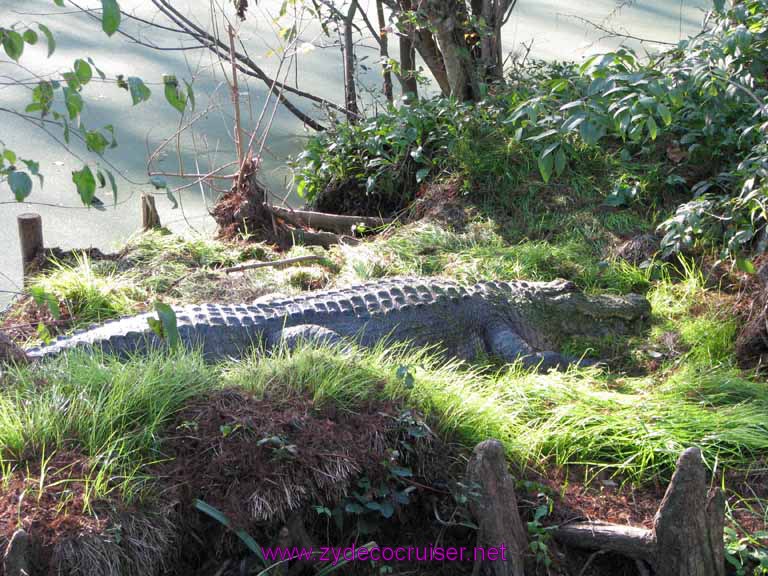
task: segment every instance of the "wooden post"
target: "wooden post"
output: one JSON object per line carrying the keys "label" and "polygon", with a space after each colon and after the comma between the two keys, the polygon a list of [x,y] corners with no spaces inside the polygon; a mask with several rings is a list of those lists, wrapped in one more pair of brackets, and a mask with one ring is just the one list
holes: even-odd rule
{"label": "wooden post", "polygon": [[482,442],[475,447],[467,467],[467,480],[470,485],[477,484],[480,488],[481,496],[476,500],[470,501],[470,510],[478,525],[477,547],[488,550],[492,547],[503,551],[502,555],[495,558],[475,558],[473,575],[486,576],[525,576],[524,557],[527,550],[527,536],[518,511],[513,477],[509,474],[504,447],[498,440],[491,439]]}
{"label": "wooden post", "polygon": [[23,270],[25,278],[33,268],[39,255],[43,252],[43,245],[42,220],[40,215],[35,213],[22,213],[17,218],[19,236],[22,258]]}
{"label": "wooden post", "polygon": [[150,194],[141,194],[141,201],[142,230],[147,231],[161,226],[159,215],[156,208],[154,196]]}
{"label": "wooden post", "polygon": [[580,522],[565,525],[556,529],[553,536],[565,545],[590,549],[614,551],[633,558],[650,566],[656,576],[725,576],[723,535],[724,517],[724,497],[720,489],[708,489],[707,475],[700,449],[693,447],[684,451],[678,459],[676,469],[654,520],[653,530],[606,523]]}
{"label": "wooden post", "polygon": [[656,572],[659,576],[725,576],[725,567],[723,539],[725,502],[724,496],[718,488],[709,489],[701,451],[695,447],[684,451],[678,460],[676,469],[654,520],[654,531],[657,543]]}

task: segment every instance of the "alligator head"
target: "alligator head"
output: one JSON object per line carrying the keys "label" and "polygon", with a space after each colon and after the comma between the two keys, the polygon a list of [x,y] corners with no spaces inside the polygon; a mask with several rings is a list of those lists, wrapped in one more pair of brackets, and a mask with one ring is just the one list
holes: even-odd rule
{"label": "alligator head", "polygon": [[613,335],[637,333],[647,322],[651,313],[650,303],[643,295],[631,294],[621,296],[607,295],[588,295],[577,289],[574,283],[566,280],[556,280],[551,282],[522,283],[524,288],[519,295],[513,295],[513,299],[519,303],[519,310],[522,317],[522,334],[531,345],[539,349],[558,349],[562,342],[570,337],[600,337]]}

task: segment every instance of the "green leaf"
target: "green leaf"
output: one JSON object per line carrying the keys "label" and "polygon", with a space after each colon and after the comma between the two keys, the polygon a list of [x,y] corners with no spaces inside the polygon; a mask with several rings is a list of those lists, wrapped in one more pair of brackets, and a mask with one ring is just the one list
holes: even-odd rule
{"label": "green leaf", "polygon": [[109,144],[109,142],[99,131],[94,130],[85,133],[85,140],[88,150],[95,152],[100,155],[102,154]]}
{"label": "green leaf", "polygon": [[115,0],[102,0],[102,29],[109,37],[116,32],[119,27],[121,16],[120,8],[118,2]]}
{"label": "green leaf", "polygon": [[96,184],[94,176],[90,168],[86,165],[79,171],[72,172],[72,180],[76,186],[81,199],[83,203],[88,206],[92,204],[95,193]]}
{"label": "green leaf", "polygon": [[654,140],[656,139],[658,132],[658,127],[653,117],[649,116],[647,119],[646,124],[648,128],[651,139]]}
{"label": "green leaf", "polygon": [[79,116],[83,108],[83,99],[79,92],[69,87],[64,87],[63,90],[65,100],[65,104],[69,114],[69,118],[73,120]]}
{"label": "green leaf", "polygon": [[379,511],[383,517],[387,519],[391,517],[394,513],[394,508],[390,502],[386,502],[386,501],[381,503]]}
{"label": "green leaf", "polygon": [[556,141],[545,148],[541,154],[542,159],[543,158],[547,156],[560,146],[560,142]]}
{"label": "green leaf", "polygon": [[165,96],[167,101],[178,111],[183,114],[186,107],[187,96],[179,90],[179,85],[175,75],[165,75],[163,79],[165,87]]}
{"label": "green leaf", "polygon": [[134,106],[149,99],[151,95],[150,89],[144,84],[142,79],[138,77],[127,77],[127,89],[129,90],[132,100]]}
{"label": "green leaf", "polygon": [[555,129],[549,129],[537,135],[531,137],[526,140],[534,141],[538,141],[552,135],[557,134],[558,131]]}
{"label": "green leaf", "polygon": [[78,91],[80,90],[82,86],[77,75],[73,72],[63,72],[62,75],[66,82],[68,87],[73,90]]}
{"label": "green leaf", "polygon": [[40,111],[43,117],[51,108],[54,98],[54,87],[52,83],[48,81],[42,81],[33,89],[32,96],[33,104],[27,107],[27,111],[32,108],[36,111]]}
{"label": "green leaf", "polygon": [[58,299],[52,294],[47,292],[40,286],[32,286],[29,290],[30,294],[35,302],[39,306],[46,306],[49,310],[53,318],[57,320],[60,319],[60,308]]}
{"label": "green leaf", "polygon": [[28,29],[22,35],[23,39],[27,44],[32,45],[36,44],[38,40],[38,36],[36,32],[32,29]]}
{"label": "green leaf", "polygon": [[397,466],[391,466],[390,471],[394,476],[401,477],[412,477],[413,475],[412,471],[408,468],[401,467]]}
{"label": "green leaf", "polygon": [[56,5],[62,7],[64,6],[64,1],[62,0],[53,0]]}
{"label": "green leaf", "polygon": [[157,301],[154,305],[160,323],[162,328],[162,333],[158,335],[167,341],[169,348],[174,349],[178,347],[179,343],[179,335],[176,315],[173,309],[167,304]]}
{"label": "green leaf", "polygon": [[417,183],[421,183],[427,176],[429,173],[431,169],[428,167],[427,167],[419,169],[416,173],[416,179]]}
{"label": "green leaf", "polygon": [[56,41],[48,28],[45,24],[38,24],[37,26],[40,30],[45,36],[45,40],[48,45],[48,57],[50,58],[53,53],[56,49]]}
{"label": "green leaf", "polygon": [[591,145],[596,145],[605,133],[604,128],[598,123],[593,120],[588,119],[579,125],[579,133],[586,144]]}
{"label": "green leaf", "polygon": [[115,136],[115,130],[113,125],[110,124],[108,125],[103,126],[103,130],[107,131],[110,135],[111,136],[111,140],[109,146],[110,148],[114,148],[117,147],[117,142]]}
{"label": "green leaf", "polygon": [[752,261],[746,258],[738,257],[736,260],[736,264],[738,269],[748,274],[756,274],[756,268]]}
{"label": "green leaf", "polygon": [[8,161],[8,163],[12,165],[16,163],[17,156],[16,155],[14,151],[10,149],[5,149],[2,156]]}
{"label": "green leaf", "polygon": [[670,110],[662,103],[658,103],[657,110],[665,125],[669,126],[672,121],[672,116]]}
{"label": "green leaf", "polygon": [[92,71],[90,65],[85,61],[81,59],[77,59],[74,64],[74,70],[77,77],[81,85],[85,85],[91,80],[92,76]]}
{"label": "green leaf", "polygon": [[13,170],[8,177],[7,180],[12,192],[13,192],[17,201],[21,202],[31,193],[32,187],[32,181],[30,177],[26,172]]}
{"label": "green leaf", "polygon": [[230,521],[221,511],[201,500],[195,499],[195,506],[196,509],[206,514],[227,528],[234,531],[237,536],[246,546],[251,552],[257,556],[265,567],[269,566],[264,558],[260,545],[243,529],[235,529]]}
{"label": "green leaf", "polygon": [[345,512],[352,514],[361,514],[364,512],[364,508],[360,504],[353,502],[348,502],[344,508]]}
{"label": "green leaf", "polygon": [[15,61],[18,61],[22,54],[24,49],[24,41],[21,35],[17,31],[5,29],[3,32],[3,39],[2,41],[5,51],[9,57]]}
{"label": "green leaf", "polygon": [[187,95],[193,111],[194,111],[195,107],[195,101],[194,92],[191,84],[185,79],[184,81],[187,89]]}
{"label": "green leaf", "polygon": [[538,159],[538,166],[543,180],[546,184],[548,182],[551,176],[553,168],[554,163],[553,158],[550,154],[546,156],[540,156]]}
{"label": "green leaf", "polygon": [[93,67],[102,80],[106,79],[106,77],[105,73],[96,66],[92,58],[88,56],[87,60],[89,64]]}
{"label": "green leaf", "polygon": [[105,169],[106,174],[110,184],[114,200],[114,205],[117,206],[118,196],[118,192],[116,182],[114,176],[110,171]]}
{"label": "green leaf", "polygon": [[42,188],[44,181],[43,175],[39,171],[39,164],[37,161],[25,159],[20,159],[27,167],[27,168],[32,175],[38,177]]}
{"label": "green leaf", "polygon": [[567,159],[564,151],[561,147],[555,156],[555,173],[557,176],[561,175],[565,168]]}

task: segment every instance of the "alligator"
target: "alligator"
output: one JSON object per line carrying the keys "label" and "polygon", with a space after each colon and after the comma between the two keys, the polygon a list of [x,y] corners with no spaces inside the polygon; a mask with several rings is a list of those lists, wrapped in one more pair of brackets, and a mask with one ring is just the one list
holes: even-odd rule
{"label": "alligator", "polygon": [[[521,281],[503,282],[485,281],[468,287],[440,278],[393,278],[379,280],[341,289],[311,292],[290,298],[277,298],[240,305],[203,304],[174,307],[179,340],[186,348],[199,348],[207,360],[214,361],[240,356],[257,343],[268,352],[281,344],[292,347],[302,340],[333,343],[350,339],[362,347],[371,347],[384,339],[416,346],[438,346],[449,356],[472,361],[485,353],[506,362],[520,361],[529,367],[564,369],[568,364],[585,362],[562,355],[557,351],[569,336],[597,337],[633,331],[650,315],[650,305],[643,296],[632,294],[624,296],[586,295],[568,281],[534,282]],[[132,356],[166,344],[151,328],[147,320],[156,316],[150,312],[106,322],[44,346],[25,350],[29,360],[45,359],[77,347],[97,348],[121,357]]]}

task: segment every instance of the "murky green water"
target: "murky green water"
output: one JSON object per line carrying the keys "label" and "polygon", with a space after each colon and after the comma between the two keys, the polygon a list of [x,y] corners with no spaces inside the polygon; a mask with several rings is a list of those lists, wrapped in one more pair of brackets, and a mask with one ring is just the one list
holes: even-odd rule
{"label": "murky green water", "polygon": [[[19,21],[43,21],[56,35],[57,52],[48,60],[42,45],[26,49],[21,63],[48,74],[69,66],[78,57],[90,56],[110,78],[119,74],[142,77],[154,92],[151,101],[132,108],[128,94],[111,83],[95,80],[86,88],[87,114],[82,118],[91,129],[110,123],[116,125],[119,146],[106,156],[126,176],[119,179],[117,206],[110,193],[98,193],[106,205],[103,211],[81,208],[69,175],[83,164],[37,128],[21,119],[0,112],[0,138],[21,156],[38,159],[46,182],[42,189],[36,184],[27,206],[14,203],[8,186],[0,185],[0,227],[0,290],[17,290],[20,282],[20,259],[16,228],[16,214],[30,210],[42,213],[46,245],[66,248],[95,246],[107,250],[137,230],[140,224],[139,194],[152,188],[146,184],[149,152],[179,128],[180,115],[163,101],[161,76],[170,72],[186,79],[193,75],[199,120],[194,127],[194,140],[186,130],[180,151],[172,145],[157,158],[156,169],[177,173],[180,156],[186,173],[195,173],[231,160],[234,155],[232,141],[232,107],[222,67],[207,51],[152,51],[121,37],[106,38],[95,21],[83,14],[55,7],[50,0],[0,0],[0,21],[4,26]],[[577,60],[617,45],[576,17],[582,17],[638,36],[673,42],[697,30],[708,0],[637,0],[629,6],[617,9],[617,1],[521,0],[503,33],[505,50],[519,49],[522,43],[532,43],[531,55],[538,58]],[[292,115],[281,108],[276,113],[263,159],[261,177],[278,198],[289,197],[290,172],[284,161],[298,152],[307,133]],[[298,55],[298,67],[287,76],[287,81],[339,103],[342,83],[340,53],[338,47],[318,48]],[[179,194],[181,205],[176,211],[165,197],[157,197],[162,222],[175,230],[206,234],[214,229],[207,211],[217,192],[193,185]],[[242,38],[252,58],[273,74],[280,60],[268,52],[277,46],[274,21],[281,0],[261,0],[241,26]],[[0,61],[0,106],[21,110],[29,100],[29,89],[5,86],[8,77],[29,79],[29,74],[14,65]],[[244,127],[251,129],[265,101],[266,89],[259,81],[240,77]],[[124,20],[124,29],[141,38],[175,49],[181,45],[179,38]],[[372,69],[361,75],[363,83],[376,88],[380,82],[376,51],[363,49],[359,54]],[[121,0],[121,6],[144,18],[162,20],[147,0]],[[209,1],[193,0],[182,4],[202,23],[210,21]],[[324,42],[315,25],[307,24],[301,39],[316,45]],[[305,110],[313,110],[309,103],[293,98]],[[10,294],[0,292],[0,303],[7,301]],[[83,151],[73,145],[72,151],[78,155]],[[230,2],[224,2],[231,15]]]}

